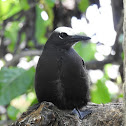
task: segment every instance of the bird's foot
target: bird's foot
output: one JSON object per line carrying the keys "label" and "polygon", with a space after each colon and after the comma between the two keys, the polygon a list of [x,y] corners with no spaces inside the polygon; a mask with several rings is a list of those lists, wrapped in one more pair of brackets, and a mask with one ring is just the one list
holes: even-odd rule
{"label": "bird's foot", "polygon": [[76,108],[72,111],[72,114],[77,114],[82,121],[87,115],[88,115],[92,113],[92,111],[88,109],[87,109],[83,111]]}

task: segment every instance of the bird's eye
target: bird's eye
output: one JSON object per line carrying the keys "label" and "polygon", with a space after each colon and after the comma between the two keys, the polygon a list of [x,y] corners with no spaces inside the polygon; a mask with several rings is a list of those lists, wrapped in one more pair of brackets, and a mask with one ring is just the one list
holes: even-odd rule
{"label": "bird's eye", "polygon": [[59,37],[62,39],[66,38],[68,35],[69,34],[63,32],[59,34]]}

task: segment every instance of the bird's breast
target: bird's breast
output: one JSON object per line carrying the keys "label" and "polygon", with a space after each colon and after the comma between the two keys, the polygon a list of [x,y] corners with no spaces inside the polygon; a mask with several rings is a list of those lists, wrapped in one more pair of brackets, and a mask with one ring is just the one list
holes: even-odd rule
{"label": "bird's breast", "polygon": [[60,78],[61,80],[65,78],[65,79],[69,79],[73,80],[77,78],[81,78],[79,77],[84,76],[84,72],[83,63],[81,57],[73,50],[75,49],[70,48],[69,50],[55,49],[50,50],[49,52],[47,51],[43,52],[42,56],[41,56],[38,64],[39,64],[37,68],[40,73],[37,74],[40,76],[45,80],[50,81],[54,81]]}
{"label": "bird's breast", "polygon": [[71,79],[75,77],[79,77],[83,71],[84,70],[83,67],[82,60],[80,56],[73,50],[69,50],[63,57],[62,69],[65,76],[71,78]]}

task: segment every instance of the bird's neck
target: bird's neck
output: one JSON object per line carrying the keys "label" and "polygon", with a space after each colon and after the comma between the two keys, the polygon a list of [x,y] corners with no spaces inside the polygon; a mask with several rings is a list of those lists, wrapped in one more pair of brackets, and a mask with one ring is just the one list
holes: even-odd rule
{"label": "bird's neck", "polygon": [[67,51],[72,47],[63,46],[59,46],[52,44],[50,44],[46,43],[44,48],[46,49],[53,50],[60,50]]}

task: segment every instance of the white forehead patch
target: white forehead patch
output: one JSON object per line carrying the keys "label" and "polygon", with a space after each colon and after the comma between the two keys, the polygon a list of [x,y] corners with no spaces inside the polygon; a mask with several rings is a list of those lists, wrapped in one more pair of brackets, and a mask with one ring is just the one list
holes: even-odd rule
{"label": "white forehead patch", "polygon": [[59,27],[54,30],[54,31],[59,33],[63,33],[62,32],[69,34],[67,35],[77,35],[78,33],[73,29],[69,27]]}

